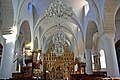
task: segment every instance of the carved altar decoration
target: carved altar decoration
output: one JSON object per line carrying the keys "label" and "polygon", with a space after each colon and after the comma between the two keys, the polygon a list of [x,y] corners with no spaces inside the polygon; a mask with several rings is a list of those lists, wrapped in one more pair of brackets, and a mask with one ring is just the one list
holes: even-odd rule
{"label": "carved altar decoration", "polygon": [[74,73],[77,74],[85,74],[85,70],[86,64],[82,62],[80,62],[78,58],[75,58],[74,65]]}
{"label": "carved altar decoration", "polygon": [[42,66],[46,69],[44,69],[46,73],[46,70],[50,78],[50,79],[54,80],[52,79],[58,79],[56,80],[61,79],[70,79],[70,74],[73,74],[74,72],[74,53],[69,52],[68,49],[69,47],[66,43],[64,46],[64,53],[60,56],[59,57],[55,55],[57,54],[54,53],[54,43],[53,45],[49,45],[49,47],[45,55],[44,56],[44,62],[43,60],[44,66]]}
{"label": "carved altar decoration", "polygon": [[43,61],[41,52],[43,52],[39,49],[37,50],[32,52],[33,54],[33,61],[32,66],[33,72],[33,76],[40,77],[42,75],[43,69],[42,70],[43,66],[42,60]]}

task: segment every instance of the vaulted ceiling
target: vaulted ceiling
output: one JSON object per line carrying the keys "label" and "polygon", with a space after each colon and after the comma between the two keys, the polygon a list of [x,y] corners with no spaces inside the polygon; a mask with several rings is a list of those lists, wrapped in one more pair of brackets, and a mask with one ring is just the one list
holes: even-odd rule
{"label": "vaulted ceiling", "polygon": [[[58,23],[56,18],[55,20],[54,18],[53,23],[46,23],[50,21],[44,18],[44,19],[43,19],[44,15],[43,15],[45,11],[50,5],[52,3],[56,1],[57,0],[20,0],[22,1],[16,0],[2,0],[0,1],[1,7],[0,5],[1,10],[0,10],[2,14],[1,13],[0,15],[2,15],[2,19],[1,22],[3,22],[1,27],[0,28],[1,29],[3,34],[7,34],[12,33],[12,28],[14,25],[15,24],[20,24],[21,19],[28,20],[28,22],[31,22],[31,13],[30,13],[28,9],[30,3],[33,7],[33,13],[35,14],[32,14],[33,16],[33,23],[32,27],[31,24],[23,25],[22,24],[18,26],[24,26],[24,28],[27,26],[31,28],[31,30],[37,30],[35,29],[39,30],[41,39],[40,40],[45,43],[44,47],[45,46],[49,45],[49,42],[53,39],[51,38],[54,34],[56,29],[55,27]],[[75,48],[79,47],[78,46],[77,43],[82,41],[78,39],[78,35],[82,40],[82,32],[83,16],[83,6],[87,4],[88,4],[86,0],[62,0],[64,4],[65,4],[69,7],[72,7],[73,13],[74,11],[74,16],[70,19],[69,20],[61,21],[60,22],[63,27],[62,29],[66,36],[67,42],[73,46]],[[27,30],[20,28],[22,30],[18,31],[18,32],[22,31],[26,33],[25,36],[30,35],[27,32],[28,28]],[[26,36],[26,41],[25,43],[29,42]],[[41,21],[42,18],[44,21],[42,22],[44,23],[39,23]],[[41,25],[37,26],[36,26],[38,23]],[[46,41],[49,41],[47,44]],[[73,45],[77,45],[76,47]],[[17,17],[18,15],[18,19]],[[28,38],[30,38],[29,36]],[[35,31],[36,32],[38,31]]]}
{"label": "vaulted ceiling", "polygon": [[[53,21],[47,20],[49,19],[42,18],[45,15],[43,15],[45,11],[50,5],[52,2],[53,4],[55,0],[43,0],[45,1],[41,0],[42,1],[38,0],[34,0],[30,3],[34,5],[35,11],[38,17],[35,17],[39,19],[38,20],[41,18],[42,20],[39,24],[40,24],[39,28],[34,27],[38,30],[39,30],[40,27],[40,30],[42,38],[41,42],[43,43],[45,47],[49,45],[51,42],[52,38],[51,38],[54,34],[56,29],[56,25],[60,22],[61,26],[63,26],[62,29],[66,36],[67,41],[70,43],[74,50],[75,48],[77,49],[78,47],[77,42],[80,42],[78,38],[78,36],[82,37],[81,34],[82,36],[81,32],[82,34],[81,30],[82,32],[82,22],[81,22],[83,18],[82,16],[83,14],[83,6],[88,3],[87,2],[86,0],[62,0],[64,3],[65,4],[69,7],[72,7],[72,9],[74,13],[74,14],[73,18],[66,20],[57,21],[59,20],[57,19],[53,19],[55,18],[50,19]],[[45,41],[50,41],[48,42]],[[49,22],[51,23],[48,23]],[[75,45],[77,46],[74,46]]]}

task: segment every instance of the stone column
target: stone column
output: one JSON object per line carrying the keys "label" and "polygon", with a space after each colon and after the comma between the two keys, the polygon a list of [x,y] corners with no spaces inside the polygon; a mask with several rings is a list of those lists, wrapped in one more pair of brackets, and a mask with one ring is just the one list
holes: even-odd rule
{"label": "stone column", "polygon": [[115,48],[114,37],[116,36],[113,34],[105,34],[101,36],[101,38],[103,42],[105,53],[106,63],[107,71],[107,75],[113,77],[119,77],[119,70],[118,66],[116,53]]}
{"label": "stone column", "polygon": [[86,53],[86,73],[89,74],[93,74],[92,63],[92,62],[91,49],[87,49],[89,50],[86,50],[85,55]]}
{"label": "stone column", "polygon": [[8,79],[12,77],[12,73],[13,59],[14,52],[15,42],[16,36],[13,34],[9,34],[11,35],[5,35],[4,37],[6,40],[6,42],[4,50],[2,57],[1,71],[1,75],[0,78],[3,79]]}

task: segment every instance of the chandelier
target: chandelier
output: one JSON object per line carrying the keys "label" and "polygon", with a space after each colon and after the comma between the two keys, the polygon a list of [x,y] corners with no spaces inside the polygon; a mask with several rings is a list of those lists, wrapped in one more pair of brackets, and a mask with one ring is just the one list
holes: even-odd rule
{"label": "chandelier", "polygon": [[62,0],[59,0],[55,1],[55,2],[50,4],[50,5],[45,12],[45,16],[48,18],[56,17],[59,18],[69,19],[67,18],[73,15],[72,7],[66,7],[68,6],[61,1]]}
{"label": "chandelier", "polygon": [[56,54],[56,56],[61,56],[62,54],[63,52],[64,54],[64,45],[66,41],[65,35],[63,31],[62,30],[62,26],[60,26],[60,23],[58,27],[57,25],[57,30],[56,30],[54,35],[53,36],[53,43],[55,48],[54,51]]}
{"label": "chandelier", "polygon": [[67,19],[73,15],[72,7],[66,7],[68,6],[61,1],[62,0],[58,0],[54,2],[50,4],[50,5],[46,10],[44,14],[46,18],[51,19],[51,18],[55,18],[58,20],[56,20],[58,24],[59,22],[59,25],[57,25],[57,30],[56,30],[54,35],[53,36],[52,41],[53,39],[53,43],[55,47],[54,51],[56,54],[56,56],[61,56],[62,54],[63,52],[64,54],[64,45],[66,41],[64,32],[62,30],[62,26],[60,24],[60,20],[65,19]]}

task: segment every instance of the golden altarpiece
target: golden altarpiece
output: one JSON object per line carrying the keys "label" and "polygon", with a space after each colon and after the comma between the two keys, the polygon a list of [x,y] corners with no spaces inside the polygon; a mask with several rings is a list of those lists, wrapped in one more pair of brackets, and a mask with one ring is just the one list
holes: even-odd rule
{"label": "golden altarpiece", "polygon": [[[73,53],[69,52],[68,48],[70,47],[66,44],[64,46],[64,53],[60,56],[56,56],[56,54],[54,52],[54,44],[50,44],[48,48],[46,54],[41,53],[41,51],[40,50],[36,51],[33,52],[34,56],[33,54],[33,76],[39,76],[44,79],[54,80],[55,79],[59,80],[60,79],[68,79],[68,80],[70,79],[70,75],[76,73],[74,70],[75,63],[76,64],[78,64],[78,61],[77,63],[75,59],[74,61],[74,53],[72,52]],[[81,74],[80,68],[78,65],[78,69],[77,73],[79,70],[79,74]],[[41,59],[37,60],[38,54],[38,53],[40,53],[40,57],[39,58]],[[80,65],[80,62],[79,63]]]}
{"label": "golden altarpiece", "polygon": [[54,46],[52,45],[50,45],[46,53],[43,57],[44,57],[43,60],[44,58],[43,63],[44,61],[44,67],[47,72],[48,72],[50,79],[68,79],[66,78],[70,79],[70,73],[71,75],[74,71],[74,53],[70,53],[68,50],[68,47],[70,46],[66,45],[64,47],[64,53],[60,56],[57,57],[55,53],[54,52]]}
{"label": "golden altarpiece", "polygon": [[[67,78],[65,79],[69,78],[68,79],[70,78],[70,74],[74,73],[74,53],[70,53],[68,50],[68,47],[70,46],[66,45],[64,47],[64,53],[60,56],[59,57],[55,55],[57,54],[54,53],[54,45],[49,45],[48,49],[46,53],[47,54],[43,54],[39,55],[41,56],[39,61],[37,61],[38,52],[36,52],[38,51],[34,52],[33,61],[33,74],[38,75],[36,76],[41,76],[41,74],[46,77],[47,78],[49,78],[53,80],[54,79],[63,79]],[[43,68],[41,69],[40,65],[41,66],[42,64]],[[39,72],[40,74],[38,74]]]}

